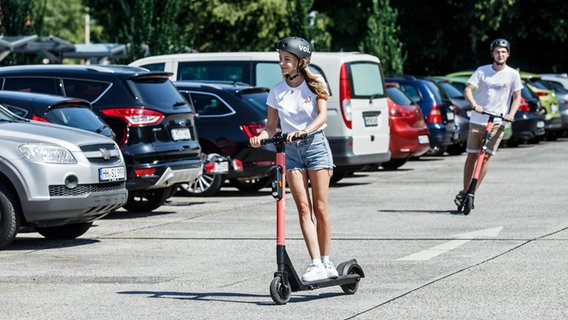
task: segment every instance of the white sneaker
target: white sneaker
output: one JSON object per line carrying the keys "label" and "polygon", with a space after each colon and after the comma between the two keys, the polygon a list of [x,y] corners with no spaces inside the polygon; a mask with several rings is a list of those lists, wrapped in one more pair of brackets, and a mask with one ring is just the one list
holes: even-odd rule
{"label": "white sneaker", "polygon": [[306,282],[310,282],[320,280],[326,279],[328,278],[327,271],[323,264],[310,264],[307,269],[305,273],[301,276],[302,281]]}
{"label": "white sneaker", "polygon": [[325,267],[327,273],[327,277],[333,279],[338,278],[338,273],[334,265],[331,261],[328,261],[324,263],[324,267]]}

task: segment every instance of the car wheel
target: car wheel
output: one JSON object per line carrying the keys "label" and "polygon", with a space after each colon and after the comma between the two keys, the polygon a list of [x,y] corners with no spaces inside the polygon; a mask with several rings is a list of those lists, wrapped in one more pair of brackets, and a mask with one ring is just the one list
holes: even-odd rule
{"label": "car wheel", "polygon": [[172,187],[165,188],[157,189],[150,190],[129,192],[127,203],[122,207],[130,212],[149,212],[154,210],[158,208],[169,198],[172,193]]}
{"label": "car wheel", "polygon": [[466,149],[466,145],[464,144],[456,144],[448,146],[446,152],[448,152],[448,154],[454,156],[462,154]]}
{"label": "car wheel", "polygon": [[271,181],[271,177],[262,177],[264,178],[246,179],[232,179],[231,182],[239,191],[244,192],[255,192],[269,185],[270,181]]}
{"label": "car wheel", "polygon": [[208,174],[204,173],[197,179],[191,183],[184,183],[180,184],[178,190],[180,195],[185,196],[211,196],[219,192],[223,185],[225,179],[225,175],[219,174]]}
{"label": "car wheel", "polygon": [[395,170],[399,168],[407,162],[407,159],[405,158],[403,159],[392,159],[387,162],[381,164],[382,168],[386,170]]}
{"label": "car wheel", "polygon": [[36,231],[46,238],[49,239],[74,239],[82,235],[87,232],[92,225],[92,221],[88,223],[79,223],[60,226],[52,227],[35,227]]}
{"label": "car wheel", "polygon": [[12,191],[4,184],[0,183],[0,249],[9,245],[14,239],[19,230],[20,222],[19,208],[16,203],[16,197]]}

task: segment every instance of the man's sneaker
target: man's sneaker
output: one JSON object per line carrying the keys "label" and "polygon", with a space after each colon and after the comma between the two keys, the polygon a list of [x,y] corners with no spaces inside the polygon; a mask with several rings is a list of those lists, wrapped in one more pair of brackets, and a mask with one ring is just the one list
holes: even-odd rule
{"label": "man's sneaker", "polygon": [[320,280],[327,279],[328,277],[326,269],[323,264],[310,264],[307,269],[305,273],[301,276],[302,281],[306,282],[310,282]]}
{"label": "man's sneaker", "polygon": [[456,196],[454,200],[454,202],[456,205],[457,206],[462,206],[463,201],[466,195],[466,192],[462,190]]}
{"label": "man's sneaker", "polygon": [[325,267],[327,273],[327,277],[333,279],[338,278],[338,273],[334,265],[331,261],[328,261],[324,263],[324,267]]}

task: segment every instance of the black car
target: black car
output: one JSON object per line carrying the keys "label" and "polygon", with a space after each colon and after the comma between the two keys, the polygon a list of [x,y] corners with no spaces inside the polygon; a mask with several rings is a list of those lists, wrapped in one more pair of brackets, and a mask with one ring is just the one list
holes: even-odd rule
{"label": "black car", "polygon": [[169,72],[150,72],[146,69],[133,67],[113,65],[24,65],[0,67],[0,89],[6,90],[43,93],[83,99],[91,102],[94,112],[102,118],[112,129],[116,135],[116,140],[122,151],[127,167],[127,188],[129,192],[129,198],[124,208],[130,211],[151,211],[161,206],[180,183],[194,180],[201,175],[203,162],[194,122],[195,115],[187,102],[175,88],[169,78]]}
{"label": "black car", "polygon": [[0,91],[0,104],[13,113],[21,117],[33,120],[49,122],[78,128],[98,133],[113,139],[115,138],[114,133],[108,125],[103,121],[92,111],[90,102],[82,99],[72,98],[36,93],[30,93],[15,91]]}
{"label": "black car", "polygon": [[196,123],[199,140],[203,153],[208,155],[217,154],[230,157],[233,161],[237,161],[242,164],[242,171],[229,171],[227,175],[210,175],[205,173],[195,183],[182,185],[181,192],[192,195],[212,195],[220,190],[227,178],[233,186],[244,192],[256,191],[269,184],[271,171],[275,160],[275,149],[271,146],[262,146],[256,149],[249,146],[249,138],[259,133],[265,128],[267,119],[267,108],[266,101],[268,93],[268,89],[240,83],[224,82],[199,82],[179,81],[173,83],[187,100],[192,102],[197,114]]}

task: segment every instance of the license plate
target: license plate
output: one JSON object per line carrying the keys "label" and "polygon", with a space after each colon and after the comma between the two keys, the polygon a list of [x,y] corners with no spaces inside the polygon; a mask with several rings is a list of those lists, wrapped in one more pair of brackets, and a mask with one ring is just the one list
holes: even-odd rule
{"label": "license plate", "polygon": [[467,110],[469,111],[466,111],[467,118],[470,118],[471,116],[472,110]]}
{"label": "license plate", "polygon": [[454,112],[447,112],[447,120],[449,121],[454,120],[455,116]]}
{"label": "license plate", "polygon": [[213,173],[227,173],[229,170],[229,161],[223,161],[221,162],[215,162],[214,165]]}
{"label": "license plate", "polygon": [[551,109],[552,113],[558,113],[559,111],[559,105],[557,104],[551,104]]}
{"label": "license plate", "polygon": [[171,129],[172,138],[174,141],[183,140],[191,140],[191,134],[188,128],[173,128],[175,129]]}
{"label": "license plate", "polygon": [[99,168],[99,181],[114,181],[123,180],[126,178],[125,173],[125,168],[123,167],[111,167],[109,168]]}
{"label": "license plate", "polygon": [[419,144],[429,144],[429,139],[428,135],[420,135],[419,134],[418,139]]}
{"label": "license plate", "polygon": [[545,122],[543,121],[537,121],[536,127],[539,128],[544,128],[545,126]]}
{"label": "license plate", "polygon": [[365,127],[378,126],[379,122],[378,117],[380,113],[378,112],[364,112],[363,114],[364,120]]}

